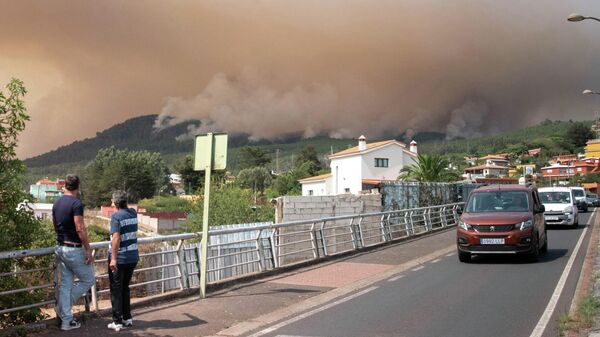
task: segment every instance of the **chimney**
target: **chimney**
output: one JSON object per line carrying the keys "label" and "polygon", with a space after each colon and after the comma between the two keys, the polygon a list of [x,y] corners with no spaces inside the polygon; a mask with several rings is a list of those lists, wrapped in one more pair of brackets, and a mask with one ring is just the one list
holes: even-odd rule
{"label": "chimney", "polygon": [[418,153],[417,148],[417,142],[414,140],[412,140],[410,144],[410,152],[412,152],[416,154]]}
{"label": "chimney", "polygon": [[366,150],[366,137],[363,135],[361,135],[358,140],[358,149],[359,151],[363,151]]}

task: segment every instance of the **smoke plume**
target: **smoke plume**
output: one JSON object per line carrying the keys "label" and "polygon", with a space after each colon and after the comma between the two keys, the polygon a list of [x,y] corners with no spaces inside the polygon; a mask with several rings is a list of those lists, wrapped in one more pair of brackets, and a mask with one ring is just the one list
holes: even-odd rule
{"label": "smoke plume", "polygon": [[572,12],[600,16],[600,5],[591,2],[550,0],[540,4],[536,2],[479,0],[439,1],[319,1],[179,1],[149,0],[142,3],[111,0],[90,2],[21,0],[3,2],[0,26],[0,82],[6,83],[11,76],[23,79],[29,90],[27,103],[32,119],[20,140],[19,155],[25,158],[77,140],[137,115],[158,114],[157,129],[192,118],[204,121],[199,129],[189,129],[189,135],[210,131],[249,134],[253,139],[276,138],[293,132],[308,137],[322,133],[335,137],[356,137],[364,133],[370,140],[384,135],[426,131],[445,132],[448,137],[471,137],[534,124],[545,119],[592,119],[599,98],[581,95],[582,89],[600,90],[599,46],[596,42],[600,27],[592,22],[568,23],[565,18]]}

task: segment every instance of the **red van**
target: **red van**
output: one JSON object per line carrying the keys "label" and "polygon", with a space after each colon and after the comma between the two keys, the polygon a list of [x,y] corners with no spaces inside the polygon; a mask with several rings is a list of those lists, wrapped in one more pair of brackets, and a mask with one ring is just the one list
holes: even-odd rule
{"label": "red van", "polygon": [[545,253],[548,248],[546,229],[543,214],[545,210],[534,187],[519,185],[492,185],[480,187],[472,191],[465,205],[464,209],[460,210],[460,217],[457,228],[457,245],[459,260],[463,262],[470,262],[473,254],[481,255],[488,254],[521,254],[529,256],[534,261],[538,259],[540,253]]}

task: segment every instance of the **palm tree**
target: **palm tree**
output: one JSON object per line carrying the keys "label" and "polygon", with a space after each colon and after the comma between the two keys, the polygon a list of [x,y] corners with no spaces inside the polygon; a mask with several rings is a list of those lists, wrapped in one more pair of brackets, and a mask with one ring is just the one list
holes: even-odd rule
{"label": "palm tree", "polygon": [[402,180],[414,180],[422,182],[443,182],[454,181],[460,178],[458,174],[448,169],[449,161],[442,156],[434,154],[430,155],[426,154],[419,154],[414,164],[406,166],[401,169],[399,179]]}

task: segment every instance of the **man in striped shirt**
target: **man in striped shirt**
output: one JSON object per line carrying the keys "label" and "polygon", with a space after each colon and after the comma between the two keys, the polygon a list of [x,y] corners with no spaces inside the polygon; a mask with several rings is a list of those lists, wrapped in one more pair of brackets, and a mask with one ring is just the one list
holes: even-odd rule
{"label": "man in striped shirt", "polygon": [[112,201],[118,210],[112,215],[110,225],[111,243],[109,249],[109,274],[112,310],[113,322],[108,324],[108,328],[118,331],[124,327],[131,327],[133,324],[130,305],[130,295],[129,284],[139,257],[137,242],[137,233],[138,227],[136,211],[127,205],[127,196],[125,192],[119,190],[112,193]]}

